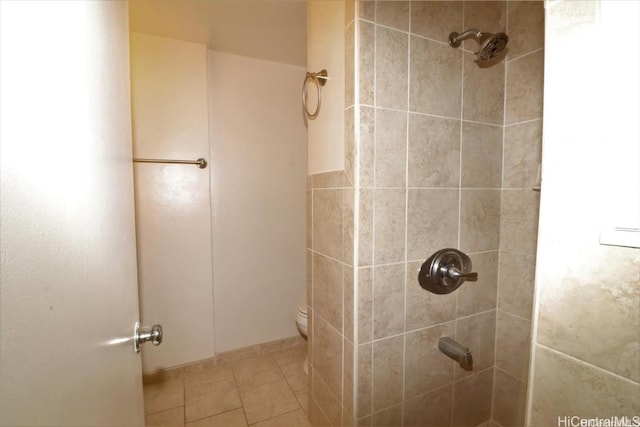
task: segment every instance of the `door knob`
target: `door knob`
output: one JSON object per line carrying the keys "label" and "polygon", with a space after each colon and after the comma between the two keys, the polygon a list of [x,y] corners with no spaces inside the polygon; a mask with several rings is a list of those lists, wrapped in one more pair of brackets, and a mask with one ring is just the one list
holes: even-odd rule
{"label": "door knob", "polygon": [[136,353],[139,353],[141,349],[141,345],[146,342],[151,341],[154,346],[157,346],[161,344],[163,339],[163,333],[162,326],[158,324],[153,325],[151,328],[146,327],[142,327],[139,322],[136,322],[134,333],[134,348]]}
{"label": "door knob", "polygon": [[476,272],[472,272],[472,264],[470,258],[462,252],[456,249],[450,248],[446,248],[438,251],[433,254],[423,263],[418,276],[418,280],[421,287],[431,292],[438,294],[447,294],[453,292],[466,281],[477,281],[478,275]]}

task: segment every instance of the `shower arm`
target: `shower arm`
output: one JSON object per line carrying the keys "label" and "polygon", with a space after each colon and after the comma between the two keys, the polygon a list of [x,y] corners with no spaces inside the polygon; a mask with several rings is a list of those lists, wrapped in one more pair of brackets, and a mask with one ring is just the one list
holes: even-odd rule
{"label": "shower arm", "polygon": [[451,33],[449,37],[449,44],[453,47],[459,47],[462,41],[470,38],[474,38],[479,44],[481,42],[480,38],[484,35],[482,32],[476,29],[470,29],[460,34],[455,32]]}

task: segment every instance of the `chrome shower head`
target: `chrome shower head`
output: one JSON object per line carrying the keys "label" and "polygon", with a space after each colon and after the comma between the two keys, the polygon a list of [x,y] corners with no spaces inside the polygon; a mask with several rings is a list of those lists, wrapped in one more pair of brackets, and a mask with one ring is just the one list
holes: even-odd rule
{"label": "chrome shower head", "polygon": [[459,47],[462,41],[472,37],[480,44],[480,48],[475,54],[477,58],[475,62],[480,66],[487,66],[492,65],[501,59],[509,40],[508,36],[504,33],[499,33],[495,34],[482,32],[475,29],[471,29],[459,34],[453,31],[449,37],[449,45],[455,48]]}

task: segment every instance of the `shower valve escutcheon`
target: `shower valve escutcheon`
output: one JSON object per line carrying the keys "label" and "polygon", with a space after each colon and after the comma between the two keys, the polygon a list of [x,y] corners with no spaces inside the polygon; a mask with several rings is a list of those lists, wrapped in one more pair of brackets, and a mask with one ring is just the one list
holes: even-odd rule
{"label": "shower valve escutcheon", "polygon": [[453,292],[466,281],[476,281],[478,277],[477,273],[472,271],[472,266],[471,259],[464,253],[456,249],[450,248],[446,248],[438,251],[433,254],[423,263],[418,276],[419,283],[422,288],[436,294],[447,294]]}

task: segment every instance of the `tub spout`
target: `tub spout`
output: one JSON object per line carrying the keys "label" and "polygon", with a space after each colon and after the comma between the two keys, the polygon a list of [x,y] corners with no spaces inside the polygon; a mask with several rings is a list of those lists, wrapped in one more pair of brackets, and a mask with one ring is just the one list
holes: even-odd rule
{"label": "tub spout", "polygon": [[440,351],[460,364],[461,368],[470,371],[473,367],[473,360],[472,355],[469,349],[449,337],[443,337],[439,339],[438,347]]}

